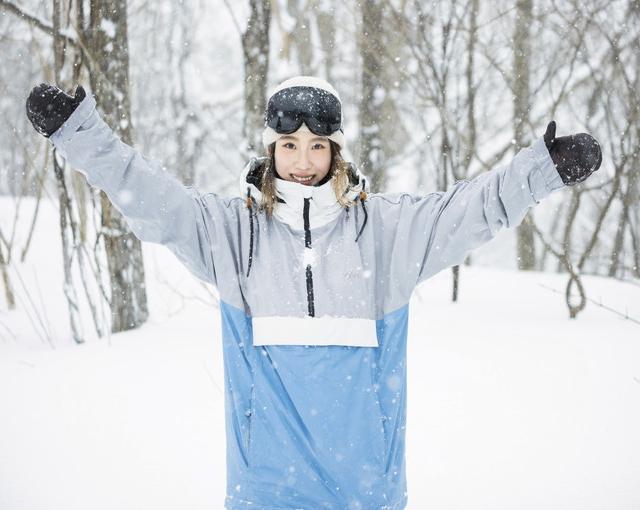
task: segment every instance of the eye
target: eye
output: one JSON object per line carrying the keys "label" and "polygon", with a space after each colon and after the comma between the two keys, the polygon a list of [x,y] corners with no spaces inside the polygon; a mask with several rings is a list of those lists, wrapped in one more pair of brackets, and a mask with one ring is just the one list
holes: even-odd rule
{"label": "eye", "polygon": [[326,146],[322,143],[318,142],[319,143],[315,143],[312,147],[312,149],[319,150],[326,148],[324,147]]}
{"label": "eye", "polygon": [[288,149],[295,149],[295,145],[291,142],[287,142],[283,144],[282,147]]}

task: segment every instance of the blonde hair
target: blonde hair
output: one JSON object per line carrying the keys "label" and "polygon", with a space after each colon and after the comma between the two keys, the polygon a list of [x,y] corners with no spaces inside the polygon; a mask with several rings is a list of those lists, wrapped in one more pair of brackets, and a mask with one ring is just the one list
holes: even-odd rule
{"label": "blonde hair", "polygon": [[[355,201],[348,198],[346,194],[350,185],[349,173],[350,165],[341,157],[340,146],[331,140],[329,140],[331,149],[331,161],[329,173],[331,177],[332,186],[338,202],[342,207],[349,207],[355,204]],[[275,142],[268,146],[267,162],[261,180],[261,187],[262,199],[260,205],[260,210],[264,210],[268,216],[272,215],[274,209],[277,205],[276,194]]]}

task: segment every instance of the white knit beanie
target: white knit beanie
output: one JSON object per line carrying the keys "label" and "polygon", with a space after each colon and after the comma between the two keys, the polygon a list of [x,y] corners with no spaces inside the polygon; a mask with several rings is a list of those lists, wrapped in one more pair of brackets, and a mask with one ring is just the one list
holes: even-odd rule
{"label": "white knit beanie", "polygon": [[[289,79],[279,84],[269,95],[269,99],[278,92],[284,89],[294,87],[311,87],[323,90],[331,94],[336,97],[342,107],[342,104],[338,93],[334,87],[326,81],[320,78],[309,76],[299,76]],[[271,144],[275,142],[281,137],[287,135],[278,133],[266,125],[262,135],[263,145],[266,151]],[[334,141],[343,150],[345,144],[344,135],[342,130],[338,130],[327,137],[328,139]],[[296,132],[311,132],[304,122]]]}

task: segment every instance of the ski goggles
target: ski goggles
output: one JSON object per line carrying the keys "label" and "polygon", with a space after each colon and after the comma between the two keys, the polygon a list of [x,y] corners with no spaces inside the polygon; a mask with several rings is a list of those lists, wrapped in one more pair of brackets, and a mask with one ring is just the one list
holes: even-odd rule
{"label": "ski goggles", "polygon": [[304,122],[312,133],[321,136],[329,136],[342,128],[341,104],[338,98],[329,92],[315,87],[297,86],[287,88],[273,94],[269,100],[265,114],[265,125],[271,128],[279,134],[289,134],[298,130]]}

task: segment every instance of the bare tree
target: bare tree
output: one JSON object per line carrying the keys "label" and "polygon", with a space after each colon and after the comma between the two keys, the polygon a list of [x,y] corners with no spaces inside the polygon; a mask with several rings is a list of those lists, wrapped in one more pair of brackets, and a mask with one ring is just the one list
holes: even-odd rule
{"label": "bare tree", "polygon": [[406,49],[401,38],[393,37],[397,30],[401,30],[405,19],[393,15],[393,7],[385,0],[368,0],[359,4],[359,13],[358,52],[361,60],[360,73],[360,93],[358,98],[359,120],[359,144],[358,159],[365,174],[369,177],[372,190],[377,191],[385,188],[387,171],[394,163],[394,158],[400,154],[406,132],[398,108],[399,88],[400,82],[397,72],[397,64],[404,59]]}
{"label": "bare tree", "polygon": [[384,44],[383,35],[384,28],[383,19],[384,2],[380,0],[364,0],[361,5],[361,30],[359,35],[360,51],[362,60],[361,87],[361,98],[359,112],[360,122],[359,147],[359,159],[364,172],[369,176],[371,188],[375,191],[384,187],[384,171],[385,157],[382,146],[381,131],[384,127],[382,114],[383,106],[387,91],[385,82],[382,75],[384,71],[382,57]]}
{"label": "bare tree", "polygon": [[[530,144],[524,128],[530,124],[529,116],[531,107],[530,86],[530,73],[529,69],[531,54],[530,28],[533,20],[533,0],[516,0],[516,16],[513,41],[513,75],[512,79],[513,87],[514,113],[513,117],[514,123],[515,152],[519,151],[523,147]],[[517,227],[517,262],[519,269],[530,270],[535,269],[535,251],[534,232],[532,226],[533,219],[529,221],[524,221]]]}
{"label": "bare tree", "polygon": [[[628,50],[623,38],[610,38],[610,44],[614,54],[618,57],[615,65],[620,66],[616,71],[622,75],[620,94],[624,99],[624,107],[626,111],[626,125],[622,135],[623,142],[618,150],[623,154],[628,153],[629,168],[623,173],[623,180],[626,187],[620,190],[620,198],[621,204],[613,244],[611,248],[610,263],[607,275],[614,277],[624,272],[622,268],[625,257],[625,238],[629,238],[628,247],[632,254],[632,272],[636,277],[640,276],[640,269],[637,264],[640,259],[638,238],[640,232],[638,222],[639,217],[638,208],[640,201],[640,172],[637,162],[640,151],[640,33],[637,31],[628,43]],[[640,1],[629,0],[627,7],[628,19],[636,24],[640,23]]]}
{"label": "bare tree", "polygon": [[[479,34],[478,20],[479,4],[478,0],[471,0],[462,3],[456,2],[439,7],[436,12],[426,9],[422,2],[415,1],[405,6],[405,10],[393,9],[396,33],[401,34],[410,53],[408,57],[396,60],[395,70],[402,82],[414,95],[416,119],[423,127],[424,137],[419,143],[420,162],[432,172],[432,183],[439,189],[446,189],[455,181],[469,177],[472,165],[477,162],[477,136],[476,120],[477,96],[479,84],[476,59]],[[457,301],[460,275],[460,268],[456,266],[452,269],[453,277],[452,300]],[[405,60],[409,60],[411,65],[407,66]]]}
{"label": "bare tree", "polygon": [[[68,30],[61,30],[71,22],[71,5],[58,0],[53,2],[53,22],[51,27],[35,16],[28,14],[10,2],[2,0],[0,6],[16,14],[33,26],[46,33],[54,36],[54,57],[57,82],[77,83],[82,61],[88,65],[92,88],[108,122],[126,143],[132,143],[128,86],[128,55],[126,9],[126,0],[103,1],[99,0],[90,2],[89,21],[85,19],[84,2],[75,3],[77,16],[76,37],[70,35]],[[144,279],[144,270],[140,243],[130,231],[119,212],[113,208],[103,192],[100,199],[102,224],[98,237],[103,239],[107,257],[111,290],[109,301],[111,308],[111,330],[115,332],[137,327],[145,321],[148,315]],[[83,256],[83,249],[77,244],[83,236],[78,229],[78,221],[74,216],[72,201],[60,162],[54,158],[54,171],[60,196],[62,236],[66,236],[66,228],[70,228],[73,239],[62,240],[66,270],[69,274],[74,251],[78,254],[79,264],[88,262]],[[78,302],[69,280],[65,286],[72,308],[77,308]],[[71,75],[65,79],[61,74],[68,54],[74,56],[70,66]],[[72,319],[72,330],[77,342],[81,337],[76,319]],[[99,335],[101,331],[94,306],[90,298],[89,303],[94,313],[94,320]],[[86,223],[85,213],[80,215],[80,223],[83,227]],[[83,283],[88,298],[90,294],[83,276]],[[93,270],[95,275],[100,269],[96,266]]]}
{"label": "bare tree", "polygon": [[[74,240],[71,233],[76,229],[76,222],[73,216],[71,198],[68,192],[64,171],[64,162],[59,160],[54,151],[53,166],[58,191],[59,205],[59,220],[62,244],[64,277],[64,283],[63,288],[68,307],[71,332],[76,343],[84,343],[84,336],[82,331],[78,296],[72,270],[74,251]],[[66,53],[65,40],[61,37],[63,18],[63,10],[66,10],[61,0],[53,0],[53,45],[55,82],[62,85],[62,73]]]}
{"label": "bare tree", "polygon": [[[0,271],[2,278],[5,294],[5,298],[8,308],[11,310],[15,308],[15,301],[14,292],[9,277],[7,268],[9,263],[10,248],[9,244],[5,239],[0,228]],[[5,256],[5,250],[7,254]]]}
{"label": "bare tree", "polygon": [[201,129],[200,114],[192,103],[188,92],[187,65],[192,55],[193,47],[194,30],[197,23],[197,17],[191,2],[172,3],[171,14],[172,22],[169,27],[169,34],[164,36],[167,59],[172,71],[168,79],[168,103],[171,107],[171,129],[175,134],[176,143],[175,150],[175,156],[172,167],[178,169],[178,174],[185,185],[190,186],[195,185],[197,161],[201,156],[208,129]]}
{"label": "bare tree", "polygon": [[331,82],[333,81],[333,75],[335,71],[336,55],[336,37],[337,25],[335,21],[335,0],[323,0],[314,6],[313,12],[315,15],[319,38],[323,51],[323,60],[326,78]]}
{"label": "bare tree", "polygon": [[250,8],[250,15],[245,32],[242,35],[242,45],[244,58],[245,84],[244,94],[245,114],[243,134],[246,140],[248,154],[255,154],[260,150],[262,129],[264,125],[263,115],[266,101],[266,87],[269,64],[269,36],[271,12],[269,0],[249,0]]}
{"label": "bare tree", "polygon": [[[91,56],[90,69],[91,86],[106,121],[125,142],[132,145],[132,130],[130,109],[127,10],[127,0],[92,0],[90,4],[89,25],[82,35]],[[112,332],[118,332],[138,327],[147,320],[148,314],[143,262],[140,242],[129,229],[122,215],[112,206],[105,193],[101,192],[101,212],[102,228],[100,234],[106,250],[111,292],[110,297]]]}
{"label": "bare tree", "polygon": [[295,47],[301,74],[305,75],[309,75],[313,74],[312,64],[313,52],[311,26],[311,21],[314,10],[313,0],[302,1],[300,0],[287,0],[287,8],[291,17],[295,22],[288,34]]}

